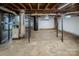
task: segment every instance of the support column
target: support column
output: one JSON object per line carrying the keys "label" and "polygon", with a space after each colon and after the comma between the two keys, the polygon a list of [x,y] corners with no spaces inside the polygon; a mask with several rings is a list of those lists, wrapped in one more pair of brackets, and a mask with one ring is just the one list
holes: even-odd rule
{"label": "support column", "polygon": [[64,15],[62,15],[61,24],[61,41],[63,42],[64,35],[63,30],[63,21]]}
{"label": "support column", "polygon": [[8,41],[10,38],[10,33],[11,35],[10,30],[10,26],[11,14],[9,14],[8,18],[9,16],[8,24],[9,22],[8,27]]}
{"label": "support column", "polygon": [[31,32],[31,19],[29,19],[28,22],[28,36],[27,39],[28,37],[28,41],[30,44]]}
{"label": "support column", "polygon": [[20,38],[20,26],[19,22],[20,24],[20,19],[19,15],[15,15],[14,18],[15,16],[15,20],[13,21],[15,21],[17,26],[16,33],[16,37],[14,38],[18,38],[16,39]]}
{"label": "support column", "polygon": [[38,21],[37,16],[34,16],[34,31],[38,31]]}
{"label": "support column", "polygon": [[2,14],[0,12],[0,42],[1,44],[2,36],[2,28],[1,24],[2,20],[1,22],[2,18]]}
{"label": "support column", "polygon": [[58,25],[57,14],[54,19],[55,26],[56,32],[56,37],[58,37]]}
{"label": "support column", "polygon": [[19,30],[20,38],[23,38],[25,34],[25,28],[24,23],[25,11],[24,10],[20,10],[20,25]]}

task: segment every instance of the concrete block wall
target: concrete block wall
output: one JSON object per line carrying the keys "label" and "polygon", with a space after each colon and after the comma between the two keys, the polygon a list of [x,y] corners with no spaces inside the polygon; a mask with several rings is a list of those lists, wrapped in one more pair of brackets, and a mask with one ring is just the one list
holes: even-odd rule
{"label": "concrete block wall", "polygon": [[42,16],[38,17],[38,28],[41,29],[49,29],[54,28],[54,20],[53,16],[49,16],[49,19],[45,19],[45,16]]}
{"label": "concrete block wall", "polygon": [[[63,22],[63,27],[64,31],[74,34],[78,36],[79,36],[79,16],[72,16],[70,17],[66,18],[68,17],[64,17]],[[61,18],[59,18],[58,24],[60,25],[58,26],[60,31],[61,29]]]}

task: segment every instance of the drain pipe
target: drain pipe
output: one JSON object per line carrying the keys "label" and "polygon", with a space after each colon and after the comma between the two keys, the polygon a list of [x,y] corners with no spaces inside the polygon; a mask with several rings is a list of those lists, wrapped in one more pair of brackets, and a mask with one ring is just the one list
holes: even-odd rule
{"label": "drain pipe", "polygon": [[4,7],[0,6],[0,9],[7,12],[11,13],[15,15],[17,15],[15,12],[8,9]]}

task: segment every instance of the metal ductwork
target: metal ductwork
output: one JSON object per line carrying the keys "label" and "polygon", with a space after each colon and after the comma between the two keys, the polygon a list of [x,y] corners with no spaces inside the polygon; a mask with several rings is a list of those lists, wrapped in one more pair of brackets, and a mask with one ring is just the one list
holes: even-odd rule
{"label": "metal ductwork", "polygon": [[7,12],[11,13],[15,15],[17,15],[15,12],[8,9],[4,7],[0,6],[0,9]]}

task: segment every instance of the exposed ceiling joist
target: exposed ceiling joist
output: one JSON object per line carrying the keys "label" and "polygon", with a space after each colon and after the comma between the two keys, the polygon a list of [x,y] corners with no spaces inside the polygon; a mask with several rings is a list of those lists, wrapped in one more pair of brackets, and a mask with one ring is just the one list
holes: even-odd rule
{"label": "exposed ceiling joist", "polygon": [[72,11],[70,12],[74,11],[78,11],[79,9],[78,7],[77,9],[78,5],[75,4],[75,5],[71,3],[62,3],[64,4],[60,3],[53,3],[55,4],[51,3],[43,3],[45,4],[41,3],[8,3],[6,4],[0,4],[2,6],[10,10],[17,12],[21,9],[23,9],[27,11],[28,10],[29,12],[29,10],[33,12],[33,13],[37,12],[35,13],[44,13],[42,14],[47,13],[56,13],[56,11],[61,13],[63,9],[63,13],[69,12]]}
{"label": "exposed ceiling joist", "polygon": [[29,4],[31,11],[32,9],[32,7],[30,3]]}
{"label": "exposed ceiling joist", "polygon": [[59,7],[58,10],[60,10],[69,5],[71,3],[68,3],[64,4],[64,5]]}
{"label": "exposed ceiling joist", "polygon": [[15,12],[8,9],[4,7],[0,7],[0,9],[9,13],[11,13],[15,15],[17,15]]}
{"label": "exposed ceiling joist", "polygon": [[78,9],[79,10],[75,4],[74,2],[74,4],[70,4],[66,9],[65,7],[65,11],[74,11]]}
{"label": "exposed ceiling joist", "polygon": [[18,9],[20,9],[20,7],[19,7],[13,3],[11,3],[12,5]]}
{"label": "exposed ceiling joist", "polygon": [[40,4],[38,2],[38,11],[40,8]]}
{"label": "exposed ceiling joist", "polygon": [[58,4],[56,4],[50,9],[53,10],[54,10]]}
{"label": "exposed ceiling joist", "polygon": [[22,3],[19,3],[25,10],[26,8]]}
{"label": "exposed ceiling joist", "polygon": [[9,5],[10,6],[4,6],[12,10],[14,10],[14,8],[13,7]]}
{"label": "exposed ceiling joist", "polygon": [[45,7],[46,10],[49,5],[49,2]]}

